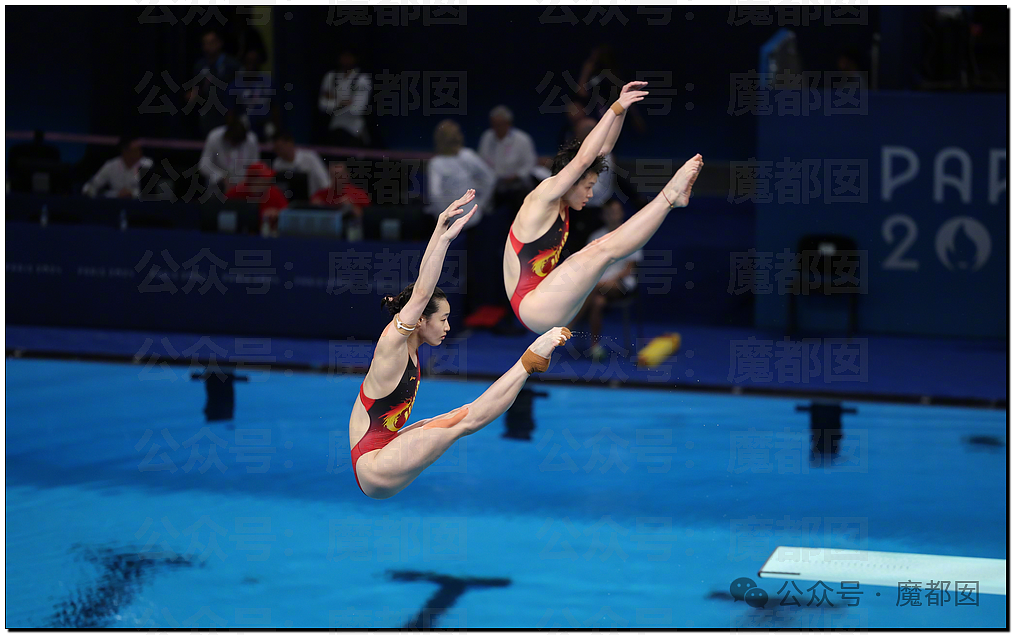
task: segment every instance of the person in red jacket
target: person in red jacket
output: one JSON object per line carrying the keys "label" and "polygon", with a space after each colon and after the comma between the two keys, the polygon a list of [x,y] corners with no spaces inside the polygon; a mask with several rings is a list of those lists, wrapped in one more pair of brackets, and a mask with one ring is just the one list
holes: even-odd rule
{"label": "person in red jacket", "polygon": [[318,190],[311,198],[312,204],[335,207],[343,207],[348,204],[357,218],[361,218],[363,213],[363,207],[371,204],[371,200],[367,192],[351,183],[347,166],[342,162],[331,162],[330,169],[331,183],[329,187]]}
{"label": "person in red jacket", "polygon": [[281,210],[288,206],[288,201],[283,193],[275,184],[275,172],[263,162],[255,162],[248,166],[244,181],[228,190],[225,195],[227,199],[239,199],[259,203],[260,219],[262,224],[266,219],[274,230],[277,226],[277,220]]}

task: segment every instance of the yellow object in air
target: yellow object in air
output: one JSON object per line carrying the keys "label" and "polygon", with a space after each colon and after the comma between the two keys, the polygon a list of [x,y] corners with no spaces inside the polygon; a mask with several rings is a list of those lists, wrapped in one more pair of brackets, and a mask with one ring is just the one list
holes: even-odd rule
{"label": "yellow object in air", "polygon": [[667,333],[663,335],[655,338],[643,349],[639,353],[637,357],[638,366],[652,368],[657,366],[679,350],[681,343],[681,336],[677,333]]}

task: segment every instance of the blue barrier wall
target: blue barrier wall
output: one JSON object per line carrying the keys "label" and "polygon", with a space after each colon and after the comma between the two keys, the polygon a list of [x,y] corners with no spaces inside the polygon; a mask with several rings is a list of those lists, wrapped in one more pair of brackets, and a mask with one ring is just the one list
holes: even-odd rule
{"label": "blue barrier wall", "polygon": [[677,324],[684,323],[747,326],[753,322],[753,297],[747,294],[737,295],[729,292],[731,269],[729,253],[746,251],[755,244],[754,225],[755,212],[752,204],[732,205],[720,198],[693,197],[688,207],[671,212],[659,229],[643,248],[644,259],[638,266],[639,285],[646,319],[656,323]]}
{"label": "blue barrier wall", "polygon": [[5,197],[5,220],[38,223],[45,207],[51,221],[118,227],[124,215],[131,226],[148,222],[150,226],[197,230],[200,226],[200,209],[196,202],[172,201],[145,201],[115,198],[55,195],[43,195],[19,192],[9,192]]}
{"label": "blue barrier wall", "polygon": [[[96,221],[108,220],[107,226],[7,222],[7,324],[20,324],[323,338],[375,338],[386,318],[378,305],[381,294],[395,293],[414,280],[425,243],[347,242],[298,238],[221,235],[182,229],[117,228],[119,203],[64,197],[59,204],[70,212],[76,202],[85,212],[108,203],[114,213],[100,214]],[[654,322],[746,325],[752,318],[751,297],[728,294],[729,251],[744,251],[753,244],[752,205],[731,206],[721,199],[698,198],[687,209],[673,212],[645,248],[640,270],[640,307],[645,320]],[[451,298],[453,329],[462,328],[467,266],[473,266],[479,282],[494,287],[493,297],[506,304],[500,261],[505,238],[490,221],[475,228],[471,248],[495,253],[491,266],[477,267],[482,253],[468,255],[461,240],[448,254],[440,284]],[[33,203],[19,199],[20,208],[49,202],[55,211],[57,197],[40,197]]]}
{"label": "blue barrier wall", "polygon": [[[1006,183],[1006,96],[886,92],[862,92],[855,103],[864,107],[863,114],[827,114],[827,100],[841,97],[827,93],[802,94],[804,99],[823,101],[823,107],[805,116],[759,116],[758,160],[762,162],[749,198],[756,202],[756,253],[774,255],[786,249],[794,251],[804,234],[835,233],[852,236],[865,256],[867,291],[859,296],[859,330],[865,333],[895,333],[1005,338],[1007,321],[1007,248],[1008,221]],[[772,288],[756,297],[756,324],[761,327],[785,326],[788,295],[779,293],[775,279],[776,268],[767,267]],[[781,164],[787,159],[803,167],[794,177]]]}
{"label": "blue barrier wall", "polygon": [[[302,239],[282,238],[266,241],[256,236],[207,235],[189,231],[132,229],[128,231],[90,226],[41,226],[21,223],[6,223],[6,321],[10,324],[56,325],[248,335],[278,335],[330,339],[374,339],[390,318],[378,305],[381,295],[399,292],[405,284],[416,279],[424,243],[332,243]],[[460,273],[466,265],[466,253],[449,253],[440,282],[457,317],[462,307]]]}

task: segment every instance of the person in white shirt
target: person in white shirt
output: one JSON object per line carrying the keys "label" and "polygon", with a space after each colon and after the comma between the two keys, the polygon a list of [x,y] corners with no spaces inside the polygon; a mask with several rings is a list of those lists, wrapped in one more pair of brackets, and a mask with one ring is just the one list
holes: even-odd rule
{"label": "person in white shirt", "polygon": [[339,57],[339,70],[330,71],[324,77],[321,84],[319,96],[319,109],[332,117],[329,124],[329,142],[341,146],[362,146],[370,144],[370,137],[365,117],[369,112],[372,84],[371,75],[360,72],[355,55],[349,51],[343,51]]}
{"label": "person in white shirt", "polygon": [[[635,272],[637,263],[643,259],[642,250],[638,250],[628,256],[613,263],[605,270],[595,288],[588,296],[570,326],[572,331],[578,321],[587,315],[590,328],[592,343],[590,354],[595,360],[599,360],[605,356],[606,352],[599,344],[602,322],[602,314],[609,303],[624,298],[636,289],[637,279]],[[616,199],[611,199],[606,204],[602,212],[602,218],[606,225],[591,234],[588,242],[593,242],[620,227],[624,221],[625,213],[622,203]]]}
{"label": "person in white shirt", "polygon": [[480,140],[478,152],[481,157],[493,170],[497,176],[496,189],[497,194],[522,193],[521,197],[532,189],[532,174],[537,164],[535,147],[530,135],[513,127],[513,114],[507,106],[499,105],[490,112],[490,129],[485,131]]}
{"label": "person in white shirt", "polygon": [[229,123],[214,129],[208,134],[199,164],[199,170],[212,187],[217,187],[222,194],[230,188],[243,182],[248,166],[260,160],[258,140],[255,134],[248,130],[240,118],[230,114]]}
{"label": "person in white shirt", "polygon": [[434,134],[436,156],[430,159],[426,166],[426,212],[437,216],[453,201],[458,197],[461,191],[475,189],[475,199],[478,209],[466,225],[465,229],[473,227],[481,220],[483,213],[491,211],[491,203],[495,188],[496,177],[493,171],[473,149],[463,147],[464,136],[460,128],[454,121],[447,119],[438,125]]}
{"label": "person in white shirt", "polygon": [[274,149],[277,156],[273,162],[273,167],[276,172],[294,171],[308,174],[308,193],[311,197],[316,192],[329,186],[330,180],[326,166],[319,154],[312,150],[296,147],[292,134],[286,131],[282,131],[276,134],[274,141]]}
{"label": "person in white shirt", "polygon": [[153,165],[153,160],[145,156],[139,139],[125,138],[119,144],[121,155],[106,162],[99,170],[82,188],[82,193],[93,198],[105,188],[109,188],[105,192],[105,197],[134,198],[139,198],[142,185],[141,180],[143,176]]}

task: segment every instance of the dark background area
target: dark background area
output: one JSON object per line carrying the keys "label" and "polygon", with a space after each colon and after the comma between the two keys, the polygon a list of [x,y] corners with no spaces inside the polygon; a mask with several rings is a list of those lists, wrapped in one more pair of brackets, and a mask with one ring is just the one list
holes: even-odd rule
{"label": "dark background area", "polygon": [[[860,51],[867,66],[874,32],[882,35],[880,88],[911,88],[919,82],[921,61],[932,57],[935,44],[923,26],[923,7],[859,7],[866,12],[864,24],[826,24],[826,13],[834,7],[773,7],[761,20],[741,16],[742,6],[722,7],[671,7],[667,25],[661,14],[625,6],[609,17],[605,7],[466,7],[466,25],[423,24],[428,6],[400,7],[399,25],[379,25],[374,6],[370,9],[371,25],[342,24],[336,7],[273,7],[270,18],[275,52],[267,67],[273,69],[280,96],[293,105],[283,116],[301,142],[312,142],[320,133],[321,118],[315,105],[320,82],[344,47],[358,51],[363,69],[374,73],[436,70],[467,71],[467,113],[457,117],[471,146],[486,127],[488,109],[501,102],[514,108],[517,126],[532,134],[541,153],[553,151],[563,116],[538,113],[549,91],[536,92],[547,72],[553,73],[552,85],[565,86],[563,71],[578,79],[582,63],[594,46],[610,42],[630,80],[634,70],[672,72],[674,94],[670,115],[649,118],[646,132],[627,130],[617,151],[650,156],[676,156],[703,146],[714,160],[748,156],[755,143],[755,121],[749,116],[727,117],[730,75],[758,68],[758,48],[794,17],[788,10],[809,11],[808,26],[794,26],[804,70],[835,70],[838,53],[849,48]],[[117,135],[127,129],[149,137],[195,137],[195,116],[137,113],[152,85],[163,86],[163,94],[170,93],[163,71],[179,86],[187,81],[200,51],[200,33],[210,25],[222,29],[227,51],[236,54],[257,32],[246,23],[260,16],[240,7],[214,7],[219,13],[189,14],[191,7],[11,7],[7,9],[7,129],[42,129]],[[972,19],[983,27],[976,41],[977,65],[986,70],[1003,61],[1008,30],[1003,7],[975,8]],[[430,150],[433,118],[415,110],[407,115],[380,117],[380,129],[387,147]],[[183,103],[180,88],[172,98],[179,108]],[[994,69],[998,77],[1005,78],[1006,67]],[[148,72],[150,84],[138,91]]]}
{"label": "dark background area", "polygon": [[[672,87],[651,84],[657,95],[671,97],[671,112],[661,115],[642,109],[645,131],[627,122],[615,151],[621,166],[634,171],[637,159],[665,158],[678,164],[699,150],[709,163],[695,190],[696,201],[677,223],[666,223],[645,248],[671,254],[682,275],[666,293],[644,296],[646,313],[668,320],[720,325],[757,326],[753,293],[730,293],[731,257],[755,246],[773,252],[798,246],[792,232],[821,231],[860,237],[875,266],[896,252],[904,234],[882,239],[884,219],[908,214],[923,232],[910,254],[923,262],[917,288],[944,289],[955,295],[928,294],[948,306],[975,313],[991,294],[970,293],[965,274],[938,259],[935,234],[944,223],[959,216],[977,217],[990,228],[994,261],[973,280],[983,286],[1005,278],[997,260],[1006,256],[1006,223],[985,191],[991,153],[1003,148],[1005,132],[999,101],[1007,89],[1008,11],[1003,7],[965,7],[961,22],[941,20],[941,8],[856,6],[857,15],[834,15],[840,6],[696,7],[581,6],[463,7],[459,24],[435,24],[437,6],[362,7],[369,24],[355,24],[348,7],[230,7],[226,6],[12,7],[7,11],[7,131],[31,130],[189,140],[195,147],[182,149],[151,148],[155,161],[167,158],[181,171],[197,162],[199,138],[197,115],[140,112],[154,85],[180,110],[205,29],[215,26],[224,37],[226,51],[237,56],[250,46],[265,45],[284,120],[300,144],[323,145],[326,120],[316,105],[321,80],[343,50],[351,48],[374,79],[374,105],[382,74],[465,71],[467,104],[459,114],[426,114],[421,107],[398,115],[372,114],[370,125],[386,149],[431,152],[433,127],[448,115],[462,125],[466,146],[475,148],[493,106],[504,102],[514,110],[516,126],[532,135],[540,155],[553,154],[565,121],[561,96],[546,105],[549,89],[537,90],[550,72],[549,85],[567,89],[566,72],[576,81],[592,48],[606,43],[615,47],[621,81],[636,79],[635,73],[671,73]],[[868,91],[868,117],[829,118],[814,147],[803,131],[824,120],[822,112],[799,118],[728,114],[735,96],[734,76],[758,69],[760,48],[784,27],[796,32],[801,71],[837,71],[839,54],[848,50],[868,72],[878,43],[877,90]],[[871,181],[862,183],[869,197],[854,213],[834,214],[841,206],[756,204],[728,199],[730,163],[786,157],[857,158],[868,162]],[[946,207],[933,201],[933,161],[938,152],[953,145],[973,154],[974,206],[963,205],[948,185]],[[890,202],[879,199],[880,150],[891,143],[912,146],[922,160],[919,177]],[[65,162],[76,162],[76,178],[82,182],[117,151],[110,144],[60,144]],[[495,257],[481,277],[498,278],[503,234],[511,217],[484,221],[474,232]],[[911,318],[881,332],[972,336],[956,312],[942,330]],[[972,113],[949,126],[904,128],[906,108],[915,108],[929,120],[943,111]],[[114,228],[122,211],[114,202],[71,202],[79,217],[100,206]],[[9,198],[8,221],[17,202],[25,219],[37,223],[44,201]],[[862,309],[882,316],[901,312],[886,299],[882,310],[863,299]],[[875,276],[897,276],[901,286],[912,289],[903,272],[879,270]],[[415,164],[411,187],[424,180],[424,163]],[[761,245],[757,237],[777,234],[778,244]],[[177,208],[172,224],[178,226],[185,215]],[[567,250],[581,248],[581,240],[571,240]]]}

